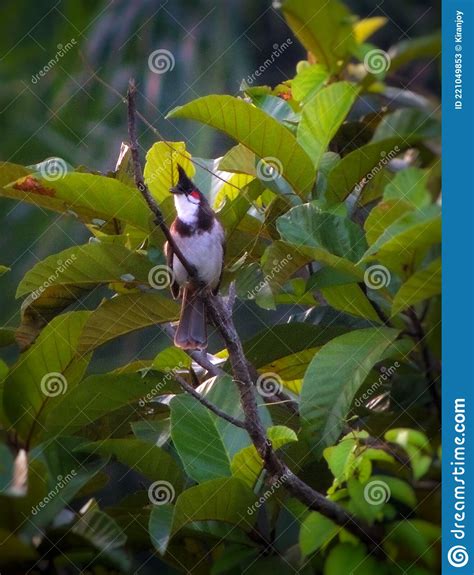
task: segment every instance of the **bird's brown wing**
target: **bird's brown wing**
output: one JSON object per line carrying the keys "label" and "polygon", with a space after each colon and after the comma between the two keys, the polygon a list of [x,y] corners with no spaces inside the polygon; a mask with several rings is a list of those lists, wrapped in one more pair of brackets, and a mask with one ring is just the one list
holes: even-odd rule
{"label": "bird's brown wing", "polygon": [[[164,250],[167,262],[167,265],[170,270],[173,270],[173,260],[174,252],[168,241],[164,246]],[[170,286],[171,292],[174,298],[178,298],[180,289],[178,283],[174,279],[174,273],[171,277],[172,280]]]}
{"label": "bird's brown wing", "polygon": [[221,270],[219,280],[217,285],[212,291],[213,295],[217,295],[219,291],[222,279],[224,268],[224,262],[226,249],[226,245],[225,240],[222,245],[223,249]]}

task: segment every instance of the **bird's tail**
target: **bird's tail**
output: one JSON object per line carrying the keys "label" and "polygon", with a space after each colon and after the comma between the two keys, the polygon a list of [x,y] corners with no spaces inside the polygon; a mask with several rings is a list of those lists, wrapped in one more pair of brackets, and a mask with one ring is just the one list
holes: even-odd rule
{"label": "bird's tail", "polygon": [[206,313],[204,301],[202,297],[197,290],[187,285],[183,290],[182,305],[179,323],[174,340],[175,345],[183,349],[205,349],[207,346],[207,336]]}

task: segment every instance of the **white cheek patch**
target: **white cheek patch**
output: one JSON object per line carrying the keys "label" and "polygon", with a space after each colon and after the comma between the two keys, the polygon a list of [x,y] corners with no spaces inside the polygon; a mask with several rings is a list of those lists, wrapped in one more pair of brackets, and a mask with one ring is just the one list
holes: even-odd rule
{"label": "white cheek patch", "polygon": [[178,216],[184,223],[190,224],[194,224],[197,220],[198,209],[199,201],[183,194],[175,195],[175,205]]}

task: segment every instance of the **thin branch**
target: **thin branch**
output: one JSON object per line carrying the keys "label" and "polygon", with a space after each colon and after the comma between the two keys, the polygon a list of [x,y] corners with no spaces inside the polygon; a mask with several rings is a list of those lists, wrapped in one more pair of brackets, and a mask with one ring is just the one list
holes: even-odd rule
{"label": "thin branch", "polygon": [[176,373],[174,373],[173,376],[181,387],[188,393],[191,395],[204,406],[211,411],[216,415],[221,418],[225,420],[239,428],[246,429],[246,425],[245,422],[231,416],[226,413],[210,402],[193,388],[186,380]]}
{"label": "thin branch", "polygon": [[358,519],[339,505],[313,489],[296,476],[276,454],[262,424],[259,416],[255,394],[255,388],[250,374],[249,365],[245,357],[240,339],[236,331],[232,316],[227,310],[225,305],[218,296],[209,296],[206,301],[208,312],[213,318],[214,322],[218,327],[227,347],[236,383],[240,394],[242,407],[245,415],[246,428],[261,458],[268,473],[277,480],[281,481],[292,494],[307,506],[331,519],[337,524],[345,527],[368,545],[376,554],[381,552],[380,544],[382,537],[382,533],[377,527],[373,527]]}
{"label": "thin branch", "polygon": [[153,197],[144,181],[139,155],[135,120],[136,116],[136,105],[135,101],[136,93],[136,86],[134,80],[130,80],[127,96],[128,106],[128,131],[130,142],[130,147],[134,172],[134,177],[136,186],[142,195],[148,206],[155,217],[154,223],[159,226],[174,252],[191,278],[197,281],[197,270],[188,262],[175,242],[164,220],[163,215],[156,201]]}
{"label": "thin branch", "polygon": [[425,372],[425,376],[429,392],[431,396],[439,417],[441,418],[441,398],[437,386],[437,378],[435,375],[435,369],[432,360],[431,354],[426,343],[426,335],[421,322],[413,308],[409,308],[406,312],[406,315],[410,318],[414,334],[414,338],[419,345]]}

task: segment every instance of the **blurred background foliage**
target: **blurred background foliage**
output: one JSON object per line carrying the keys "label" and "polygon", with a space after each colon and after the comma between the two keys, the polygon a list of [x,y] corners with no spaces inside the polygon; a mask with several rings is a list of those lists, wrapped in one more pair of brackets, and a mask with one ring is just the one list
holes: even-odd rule
{"label": "blurred background foliage", "polygon": [[[0,159],[28,166],[58,154],[72,165],[84,165],[105,173],[114,168],[122,139],[126,138],[125,107],[121,101],[94,78],[93,70],[121,93],[125,93],[128,77],[136,77],[142,95],[140,105],[143,114],[170,140],[184,140],[192,153],[200,157],[214,157],[223,153],[229,140],[215,131],[189,122],[171,123],[163,118],[173,107],[210,93],[227,93],[237,95],[241,81],[253,73],[271,53],[274,45],[293,37],[280,12],[267,0],[228,0],[216,3],[210,0],[115,0],[51,1],[7,0],[2,3],[3,32],[0,36],[0,123],[3,136],[0,142]],[[0,322],[5,325],[18,325],[18,307],[14,294],[15,287],[28,269],[49,254],[87,240],[87,231],[71,217],[54,214],[23,203],[3,199],[0,205],[0,225],[9,231],[0,236],[1,263],[12,267],[12,271],[0,278],[1,297]],[[376,5],[370,0],[352,0],[348,5],[359,17],[386,16],[389,23],[372,37],[373,43],[385,49],[402,40],[429,33],[440,27],[440,3],[426,0],[393,0]],[[439,93],[439,71],[435,62],[416,60],[391,76],[391,85],[403,87],[410,82],[410,89],[422,94]],[[303,47],[296,40],[255,83],[275,85],[293,76],[297,62],[305,57]],[[149,54],[160,47],[171,51],[176,61],[174,68],[165,74],[153,74],[147,65]],[[35,82],[33,78],[60,49],[73,41],[74,45],[45,76]],[[133,346],[129,338],[121,352],[132,354],[150,340],[150,334],[139,334]],[[141,124],[140,143],[144,151],[157,139],[150,130]],[[251,334],[255,329],[256,315],[250,314],[241,320]],[[258,315],[266,312],[256,309]]]}

